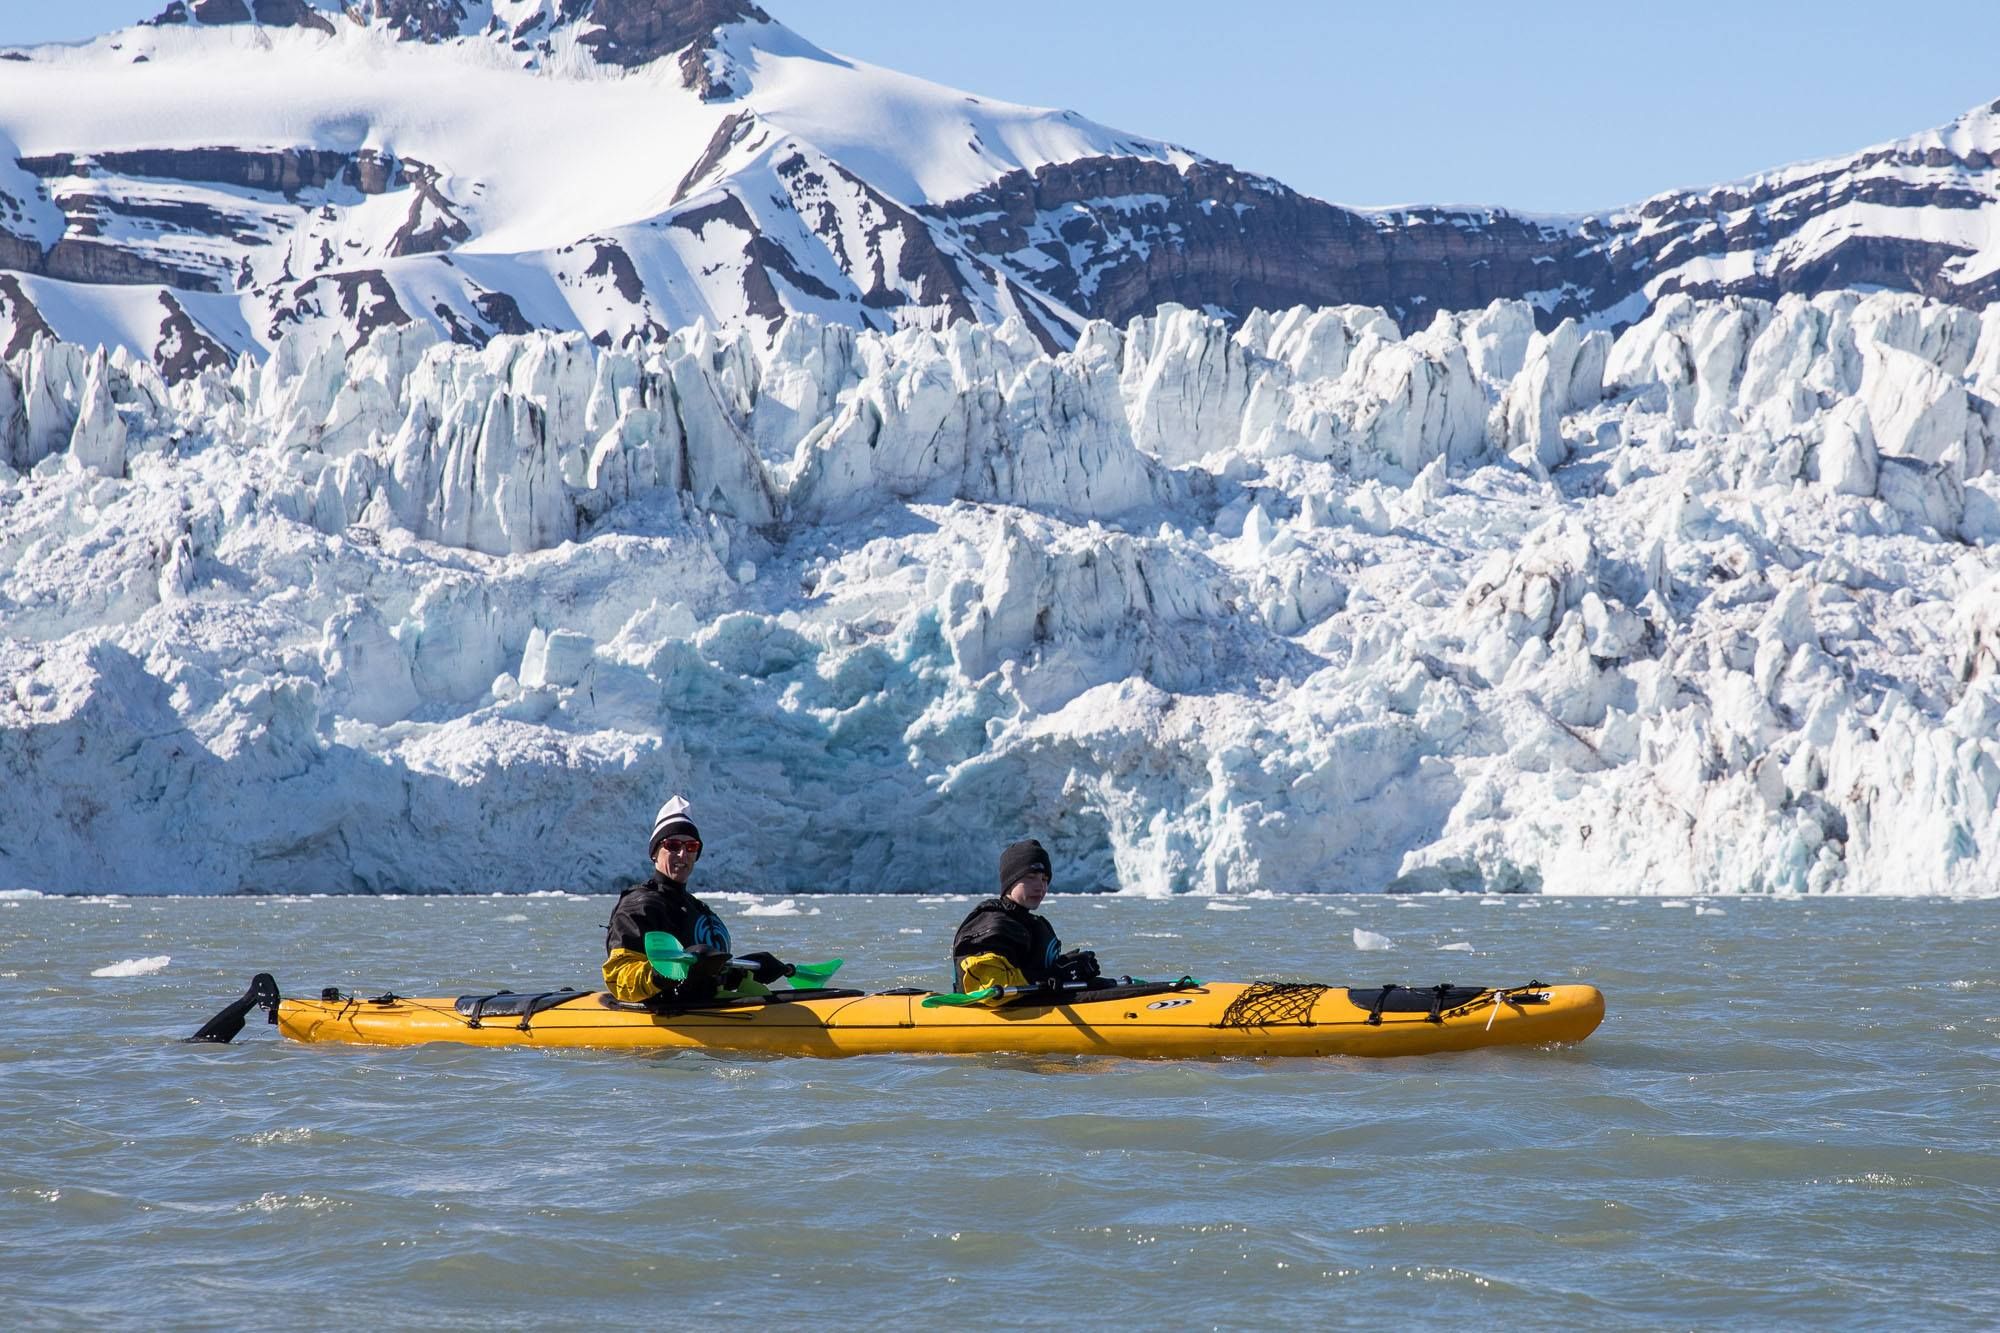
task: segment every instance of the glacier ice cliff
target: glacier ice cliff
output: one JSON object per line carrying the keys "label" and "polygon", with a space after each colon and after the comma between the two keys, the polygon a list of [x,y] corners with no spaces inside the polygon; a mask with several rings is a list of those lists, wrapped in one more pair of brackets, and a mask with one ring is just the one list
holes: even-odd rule
{"label": "glacier ice cliff", "polygon": [[1523,302],[1443,316],[1408,337],[1379,309],[1256,311],[1238,327],[1174,306],[1120,328],[1095,322],[1056,355],[1019,322],[873,333],[795,315],[768,337],[693,327],[623,350],[545,331],[464,347],[419,324],[380,328],[361,346],[303,336],[169,383],[146,360],[36,337],[0,368],[0,887],[174,892],[594,889],[640,873],[648,817],[669,789],[696,795],[709,839],[703,886],[776,891],[984,889],[992,849],[1030,832],[1054,847],[1058,885],[1150,893],[1272,890],[1989,893],[2000,887],[2000,316],[1889,294],[1666,300],[1624,332],[1537,325]]}

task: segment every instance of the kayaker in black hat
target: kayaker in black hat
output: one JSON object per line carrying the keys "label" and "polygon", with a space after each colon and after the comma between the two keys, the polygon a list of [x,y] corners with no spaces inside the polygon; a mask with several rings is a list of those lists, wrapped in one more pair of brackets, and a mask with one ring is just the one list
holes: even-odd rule
{"label": "kayaker in black hat", "polygon": [[1037,840],[1029,839],[1010,844],[999,856],[1000,896],[980,901],[960,924],[953,940],[954,984],[961,994],[991,987],[1089,983],[1101,978],[1095,955],[1083,949],[1064,953],[1051,923],[1035,913],[1049,890],[1053,872],[1047,851]]}
{"label": "kayaker in black hat", "polygon": [[649,880],[623,891],[607,924],[606,957],[602,970],[607,990],[619,1001],[642,1002],[663,998],[704,999],[716,995],[758,995],[770,993],[763,983],[784,976],[783,965],[766,953],[748,956],[738,962],[753,962],[753,968],[696,966],[682,982],[659,975],[647,959],[644,940],[648,932],[663,931],[673,935],[687,952],[706,958],[730,959],[730,933],[719,916],[686,888],[703,846],[686,798],[675,794],[657,811],[647,850],[655,871]]}

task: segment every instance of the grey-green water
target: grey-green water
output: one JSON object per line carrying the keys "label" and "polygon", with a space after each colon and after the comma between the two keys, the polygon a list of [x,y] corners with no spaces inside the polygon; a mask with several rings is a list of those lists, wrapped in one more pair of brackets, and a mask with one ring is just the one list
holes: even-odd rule
{"label": "grey-green water", "polygon": [[[2000,901],[1723,900],[1670,907],[1653,900],[1275,898],[1220,912],[1199,900],[1051,899],[1060,933],[1124,972],[1361,982],[1592,980],[1608,993],[1609,1018],[1583,1046],[1411,1059],[1177,1062],[876,1057],[845,1061],[291,1045],[260,1024],[226,1049],[177,1044],[259,969],[304,994],[327,984],[424,994],[592,982],[608,898],[2,900],[0,920],[0,1326],[532,1328],[589,1322],[678,1325],[721,1318],[817,1326],[1299,1326],[1880,1327],[1894,1320],[1979,1328],[2000,1322]],[[799,897],[796,915],[751,915],[744,901],[725,904],[740,947],[847,959],[850,985],[937,984],[962,901]],[[165,954],[172,961],[153,975],[92,978],[105,965]],[[1391,937],[1393,951],[1357,953],[1355,926]]]}

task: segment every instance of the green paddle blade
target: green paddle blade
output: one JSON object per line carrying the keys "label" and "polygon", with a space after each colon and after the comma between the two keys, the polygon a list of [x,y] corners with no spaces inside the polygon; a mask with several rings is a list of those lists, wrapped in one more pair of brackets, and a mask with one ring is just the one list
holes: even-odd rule
{"label": "green paddle blade", "polygon": [[687,953],[678,939],[669,932],[653,931],[644,935],[644,946],[648,961],[660,976],[671,982],[680,982],[687,978],[694,955]]}
{"label": "green paddle blade", "polygon": [[791,965],[790,981],[794,989],[805,989],[824,987],[845,961],[837,958],[820,963],[796,964]]}
{"label": "green paddle blade", "polygon": [[989,987],[969,993],[939,994],[928,996],[920,1002],[921,1007],[958,1006],[973,1004],[992,998],[999,993],[1001,987]]}

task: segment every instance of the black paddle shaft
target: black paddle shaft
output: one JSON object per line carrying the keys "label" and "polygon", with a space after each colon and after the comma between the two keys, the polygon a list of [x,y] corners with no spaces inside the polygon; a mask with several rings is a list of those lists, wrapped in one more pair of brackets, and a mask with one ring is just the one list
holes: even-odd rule
{"label": "black paddle shaft", "polygon": [[185,1040],[190,1043],[229,1043],[240,1033],[250,1012],[260,1006],[266,1010],[268,1023],[277,1023],[277,1011],[281,996],[274,978],[270,973],[259,973],[254,977],[245,993],[213,1016],[197,1033]]}

